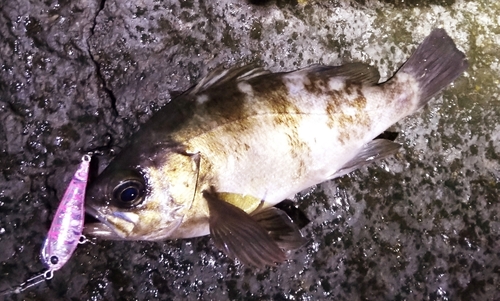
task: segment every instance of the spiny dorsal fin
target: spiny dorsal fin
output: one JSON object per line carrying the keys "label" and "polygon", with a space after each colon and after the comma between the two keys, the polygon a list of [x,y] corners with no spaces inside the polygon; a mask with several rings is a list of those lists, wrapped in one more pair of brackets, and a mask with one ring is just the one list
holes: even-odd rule
{"label": "spiny dorsal fin", "polygon": [[257,64],[250,64],[245,66],[237,67],[232,67],[228,69],[224,69],[224,66],[219,66],[213,70],[206,76],[200,80],[198,84],[189,92],[194,95],[207,90],[207,89],[216,87],[233,80],[236,81],[247,80],[254,77],[270,73],[270,71],[264,69],[255,65]]}

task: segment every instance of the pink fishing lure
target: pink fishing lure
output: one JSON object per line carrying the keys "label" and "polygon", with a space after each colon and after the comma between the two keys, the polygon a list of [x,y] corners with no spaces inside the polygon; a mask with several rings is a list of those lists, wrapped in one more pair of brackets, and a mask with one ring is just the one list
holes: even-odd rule
{"label": "pink fishing lure", "polygon": [[70,258],[79,243],[82,236],[85,212],[84,207],[85,193],[89,171],[90,159],[90,155],[84,155],[81,163],[64,194],[53,220],[49,231],[41,252],[43,262],[50,271],[55,271],[60,269]]}
{"label": "pink fishing lure", "polygon": [[87,241],[83,235],[84,217],[85,212],[84,207],[85,194],[91,157],[88,155],[84,155],[78,169],[74,175],[65,192],[56,212],[47,236],[41,251],[42,260],[47,269],[46,271],[27,280],[14,289],[7,290],[0,293],[2,295],[22,292],[28,288],[53,277],[53,272],[62,268],[70,258],[75,250],[78,244]]}

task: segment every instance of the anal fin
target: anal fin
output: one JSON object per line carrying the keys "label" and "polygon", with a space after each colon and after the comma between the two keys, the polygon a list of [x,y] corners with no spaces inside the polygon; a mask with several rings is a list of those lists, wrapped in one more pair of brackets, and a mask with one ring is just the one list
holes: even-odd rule
{"label": "anal fin", "polygon": [[331,176],[330,179],[336,178],[342,176],[360,168],[361,167],[371,163],[376,160],[379,160],[385,158],[394,154],[400,149],[401,145],[390,140],[381,138],[379,139],[375,139],[364,145],[362,149],[354,158],[349,161],[340,169]]}

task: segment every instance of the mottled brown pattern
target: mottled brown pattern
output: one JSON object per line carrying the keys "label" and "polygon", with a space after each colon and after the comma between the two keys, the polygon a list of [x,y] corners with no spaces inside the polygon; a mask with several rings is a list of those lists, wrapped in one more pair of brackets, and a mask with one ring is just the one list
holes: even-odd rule
{"label": "mottled brown pattern", "polygon": [[344,90],[343,92],[347,95],[351,96],[354,92],[359,90],[360,86],[359,84],[355,84],[350,81],[346,81],[345,84]]}
{"label": "mottled brown pattern", "polygon": [[321,77],[319,76],[315,73],[308,73],[307,75],[308,81],[304,81],[304,87],[307,92],[313,94],[319,95],[324,94],[326,93],[328,89],[328,85],[327,80],[330,78]]}
{"label": "mottled brown pattern", "polygon": [[342,97],[341,95],[336,95],[331,97],[331,101],[327,102],[326,105],[326,111],[328,115],[328,118],[327,125],[329,128],[333,128],[336,124],[334,115],[338,112],[339,108],[338,103],[338,99]]}
{"label": "mottled brown pattern", "polygon": [[367,100],[362,91],[360,87],[358,87],[357,92],[357,96],[354,100],[353,105],[360,111],[365,109],[366,108]]}
{"label": "mottled brown pattern", "polygon": [[290,113],[275,112],[273,116],[273,121],[275,126],[280,126],[286,128],[288,127],[293,128],[297,127],[300,121],[301,117],[300,115],[296,114],[291,115]]}
{"label": "mottled brown pattern", "polygon": [[[371,121],[365,109],[366,109],[367,101],[359,85],[350,85],[348,89],[350,92],[350,96],[356,95],[353,100],[348,100],[345,94],[339,91],[330,91],[331,101],[326,104],[326,111],[329,117],[327,125],[331,128],[335,126],[339,126],[339,141],[344,144],[349,140],[357,137],[363,132],[358,130],[355,137],[352,136],[355,130],[360,128],[360,124],[364,130],[369,127]],[[346,114],[343,110],[344,105],[356,109],[356,113],[354,115]]]}
{"label": "mottled brown pattern", "polygon": [[349,115],[345,114],[339,114],[337,121],[338,125],[340,129],[338,138],[341,143],[344,144],[351,139],[351,130],[353,123],[353,117]]}
{"label": "mottled brown pattern", "polygon": [[274,115],[274,121],[275,125],[286,126],[291,126],[295,127],[301,118],[301,114],[303,113],[290,97],[286,86],[283,81],[281,76],[269,76],[264,80],[259,80],[257,84],[249,81],[254,91],[254,96],[256,99],[257,105],[264,105],[266,109],[262,108],[266,113]]}
{"label": "mottled brown pattern", "polygon": [[398,77],[395,77],[383,85],[381,87],[386,94],[385,100],[388,107],[394,107],[394,111],[405,112],[411,112],[416,104],[411,101],[415,96],[415,92],[419,90],[414,88],[417,83],[407,80],[403,80]]}
{"label": "mottled brown pattern", "polygon": [[[260,77],[258,83],[255,83],[251,80],[248,81],[252,88],[254,96],[254,102],[252,105],[260,108],[257,110],[264,112],[272,117],[272,121],[275,129],[287,135],[290,148],[290,156],[299,161],[297,170],[295,171],[297,177],[304,174],[306,170],[306,165],[301,158],[306,154],[310,152],[309,146],[303,141],[298,132],[298,127],[303,117],[303,113],[300,108],[296,105],[297,100],[292,98],[288,93],[288,89],[283,81],[282,76],[266,76],[265,80]],[[248,150],[243,144],[242,149]],[[252,124],[255,124],[255,120],[251,120]]]}
{"label": "mottled brown pattern", "polygon": [[299,161],[295,176],[298,178],[306,173],[306,165],[303,160],[306,154],[310,153],[310,149],[309,145],[302,140],[299,136],[298,132],[296,128],[291,128],[287,134],[291,152],[290,155],[294,160]]}
{"label": "mottled brown pattern", "polygon": [[[201,105],[207,113],[203,116],[209,116],[212,118],[216,117],[220,117],[228,121],[234,120],[238,120],[245,117],[246,113],[244,103],[245,99],[244,94],[240,91],[239,91],[236,86],[225,89],[222,91],[218,89],[214,89],[206,92],[209,96],[209,100],[205,102]],[[229,99],[232,101],[227,101]]]}
{"label": "mottled brown pattern", "polygon": [[289,98],[285,89],[281,89],[273,93],[272,93],[268,103],[271,110],[272,108],[272,112],[280,114],[297,114],[299,115],[303,113],[296,104]]}

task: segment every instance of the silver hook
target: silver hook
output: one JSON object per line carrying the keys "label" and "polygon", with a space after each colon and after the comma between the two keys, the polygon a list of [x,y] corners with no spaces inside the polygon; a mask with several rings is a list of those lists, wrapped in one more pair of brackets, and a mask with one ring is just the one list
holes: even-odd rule
{"label": "silver hook", "polygon": [[8,289],[1,292],[0,291],[0,295],[18,294],[23,291],[44,281],[52,279],[53,275],[53,271],[52,270],[48,270],[46,271],[31,278],[30,278],[16,287],[15,289]]}

